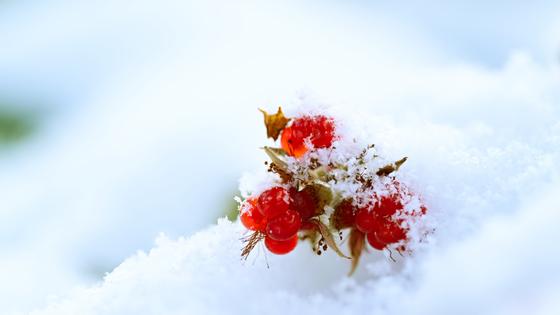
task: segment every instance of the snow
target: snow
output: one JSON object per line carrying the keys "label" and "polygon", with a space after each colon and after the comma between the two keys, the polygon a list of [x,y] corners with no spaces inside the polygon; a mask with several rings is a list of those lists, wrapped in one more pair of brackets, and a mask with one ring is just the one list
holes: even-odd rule
{"label": "snow", "polygon": [[[347,112],[344,119],[372,140],[387,157],[409,156],[399,173],[423,193],[437,228],[428,244],[411,257],[399,258],[395,264],[381,253],[368,253],[353,278],[346,277],[348,262],[334,255],[315,256],[305,243],[287,256],[269,255],[261,248],[245,262],[240,259],[242,229],[239,224],[223,221],[190,237],[174,240],[162,235],[149,253],[140,253],[128,259],[107,276],[102,283],[53,300],[48,307],[33,314],[284,314],[288,313],[327,314],[373,313],[378,314],[527,314],[553,314],[557,308],[560,283],[556,268],[560,262],[560,253],[555,243],[560,239],[560,232],[556,227],[560,215],[555,197],[560,193],[560,169],[556,163],[560,157],[560,141],[556,90],[552,89],[554,80],[532,85],[532,90],[513,91],[506,82],[519,75],[520,68],[526,70],[525,77],[540,74],[543,78],[551,74],[540,70],[527,59],[520,64],[515,57],[502,73],[493,74],[494,87],[462,94],[461,100],[470,106],[455,109],[472,115],[468,121],[465,116],[447,121],[395,114],[369,115]],[[495,119],[487,104],[497,101],[501,105],[511,99],[510,93],[517,94],[516,100],[504,114],[508,120]],[[524,129],[509,128],[511,123],[520,123],[515,127],[532,126]],[[534,96],[542,92],[543,100],[518,95]]]}
{"label": "snow", "polygon": [[[370,4],[261,4],[245,1],[225,4],[218,1],[138,1],[133,9],[128,1],[113,1],[106,5],[60,1],[41,4],[3,3],[0,33],[3,45],[0,54],[2,91],[17,91],[26,96],[46,96],[56,118],[43,136],[15,155],[2,158],[0,184],[1,197],[0,308],[3,314],[37,308],[37,313],[71,314],[136,313],[252,313],[273,304],[279,311],[307,310],[311,313],[420,313],[505,313],[550,313],[558,309],[558,278],[552,267],[558,265],[555,197],[558,193],[560,129],[557,4],[543,3],[497,9],[478,2],[460,8],[439,2],[437,12],[420,1],[407,10]],[[274,109],[281,103],[289,114],[307,110],[301,103],[314,107],[318,103],[333,105],[333,115],[357,124],[346,124],[346,132],[376,144],[381,154],[391,160],[409,156],[400,176],[422,191],[439,229],[424,253],[393,265],[380,253],[367,255],[354,279],[345,278],[349,264],[332,255],[317,257],[302,245],[289,257],[268,256],[269,270],[263,252],[242,265],[238,256],[239,227],[225,223],[205,229],[211,219],[223,211],[221,198],[228,200],[241,173],[264,168],[262,119],[256,108]],[[108,276],[108,281],[70,294],[70,288],[79,285],[87,287],[98,281],[97,274],[110,270],[138,249],[149,249],[157,232],[165,230],[168,239],[160,238],[153,252],[132,257]],[[242,306],[249,291],[259,303]],[[292,101],[294,92],[303,87],[304,99]],[[255,175],[248,187],[267,180]],[[540,20],[536,24],[524,19],[529,15]],[[47,296],[51,296],[48,308],[42,306]]]}
{"label": "snow", "polygon": [[539,195],[538,202],[529,202],[510,217],[488,220],[469,239],[449,247],[435,246],[428,254],[418,257],[399,272],[373,274],[359,279],[345,278],[343,259],[334,256],[322,257],[313,256],[308,248],[298,247],[295,253],[287,256],[268,256],[268,269],[263,253],[252,261],[245,262],[239,259],[241,226],[222,219],[217,225],[186,239],[171,240],[162,235],[156,242],[156,247],[148,253],[140,253],[128,259],[106,277],[103,283],[92,288],[76,291],[69,297],[33,314],[280,314],[299,312],[307,314],[351,314],[362,313],[389,314],[553,314],[557,308],[560,276],[555,272],[560,260],[560,253],[553,240],[560,239],[560,232],[556,227],[560,214],[555,206],[560,186]]}

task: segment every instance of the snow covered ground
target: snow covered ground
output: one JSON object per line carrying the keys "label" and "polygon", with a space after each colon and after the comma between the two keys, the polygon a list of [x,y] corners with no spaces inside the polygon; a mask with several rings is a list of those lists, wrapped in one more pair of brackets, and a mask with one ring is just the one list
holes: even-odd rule
{"label": "snow covered ground", "polygon": [[556,204],[558,189],[539,195],[539,201],[528,204],[516,214],[498,220],[490,219],[482,224],[478,232],[469,235],[468,239],[445,248],[436,247],[426,256],[409,261],[403,271],[392,273],[387,258],[377,257],[375,262],[370,258],[371,275],[358,278],[346,278],[343,271],[347,268],[346,261],[335,257],[314,257],[308,248],[299,247],[296,253],[285,257],[268,257],[271,268],[267,268],[262,255],[252,263],[242,263],[239,258],[240,245],[238,239],[242,233],[238,225],[223,221],[217,225],[186,239],[170,240],[162,236],[149,254],[142,253],[130,258],[105,278],[103,284],[73,293],[66,301],[51,304],[47,309],[32,314],[284,314],[288,313],[329,314],[555,314],[559,306],[560,278],[556,271],[560,258],[560,254],[554,243],[560,236],[555,224],[560,217]]}
{"label": "snow covered ground", "polygon": [[[127,260],[105,278],[104,282],[91,288],[78,290],[67,297],[53,301],[48,308],[35,314],[281,314],[300,312],[308,314],[352,314],[361,313],[384,314],[554,314],[559,306],[560,278],[555,271],[560,259],[560,252],[555,244],[560,238],[560,233],[556,227],[560,214],[556,201],[560,188],[560,169],[556,164],[560,156],[559,123],[545,124],[546,117],[528,108],[521,112],[541,117],[533,121],[531,130],[514,137],[507,130],[501,131],[499,124],[484,121],[483,117],[473,126],[458,127],[459,123],[443,124],[409,117],[398,123],[400,116],[364,117],[356,129],[365,128],[386,155],[407,152],[411,162],[402,170],[424,193],[438,228],[427,250],[412,258],[402,259],[396,264],[380,253],[368,255],[356,276],[347,279],[348,262],[333,255],[317,257],[305,245],[299,246],[295,253],[285,256],[266,255],[262,248],[245,263],[240,258],[242,230],[239,224],[224,221],[191,237],[174,240],[161,236],[149,253],[141,252]],[[558,118],[557,110],[549,106],[550,114]]]}
{"label": "snow covered ground", "polygon": [[[560,96],[557,56],[560,35],[554,3],[450,6],[440,2],[437,10],[418,3],[402,8],[357,2],[344,5],[335,2],[274,4],[166,1],[159,3],[139,2],[133,7],[123,0],[101,5],[60,1],[48,3],[0,3],[0,43],[0,83],[2,93],[46,98],[51,115],[43,134],[0,160],[0,296],[2,314],[37,309],[37,314],[116,314],[285,313],[289,311],[329,314],[381,313],[494,314],[551,314],[559,308],[560,280],[554,269],[560,262],[556,243],[560,238],[555,226],[560,214],[555,197],[559,194]],[[265,156],[258,150],[264,135],[257,107],[294,106],[302,102],[325,102],[338,108],[390,156],[410,156],[404,171],[425,193],[440,226],[428,251],[395,266],[381,255],[370,255],[354,279],[346,279],[347,263],[333,256],[315,257],[303,245],[286,258],[269,256],[267,269],[263,253],[244,264],[239,260],[239,226],[225,222],[206,228],[224,210],[242,172],[261,168]],[[159,232],[165,232],[151,252],[130,257],[98,284],[99,274],[110,270],[139,249],[148,251]]]}

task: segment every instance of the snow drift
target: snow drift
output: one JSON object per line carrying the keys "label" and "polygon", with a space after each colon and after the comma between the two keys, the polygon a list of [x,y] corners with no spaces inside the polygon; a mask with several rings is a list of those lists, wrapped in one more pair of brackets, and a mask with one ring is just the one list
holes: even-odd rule
{"label": "snow drift", "polygon": [[[382,254],[366,254],[357,274],[351,278],[346,277],[348,262],[331,254],[317,257],[303,244],[288,256],[266,255],[265,250],[259,249],[245,262],[240,259],[243,231],[239,223],[220,220],[217,225],[189,237],[172,240],[164,236],[159,237],[154,248],[148,253],[141,252],[125,261],[96,286],[78,290],[65,297],[53,299],[48,307],[33,314],[285,314],[294,313],[317,314],[353,314],[364,313],[387,314],[551,314],[559,308],[560,277],[555,269],[560,263],[560,252],[555,244],[560,238],[560,232],[556,227],[560,217],[557,199],[559,193],[560,125],[554,79],[534,84],[525,90],[510,90],[512,76],[546,74],[538,70],[526,59],[514,58],[509,68],[502,74],[488,79],[489,89],[478,88],[477,93],[461,91],[462,101],[473,105],[456,108],[460,114],[470,113],[470,120],[459,117],[443,122],[425,117],[383,113],[374,117],[341,110],[339,115],[379,147],[387,157],[407,155],[410,159],[400,172],[424,192],[432,220],[439,226],[428,246],[412,257],[393,263]],[[517,97],[509,106],[505,105],[512,95]],[[487,106],[496,100],[499,106]]]}

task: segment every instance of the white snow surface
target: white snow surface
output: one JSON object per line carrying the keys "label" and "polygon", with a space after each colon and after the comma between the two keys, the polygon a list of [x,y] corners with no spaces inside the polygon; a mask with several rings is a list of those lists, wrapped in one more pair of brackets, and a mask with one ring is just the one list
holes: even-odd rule
{"label": "white snow surface", "polygon": [[[0,22],[1,54],[1,89],[52,95],[64,118],[19,156],[4,157],[0,169],[2,247],[0,253],[0,313],[33,309],[39,314],[174,314],[299,313],[480,314],[556,314],[559,308],[557,201],[559,191],[560,97],[557,54],[559,33],[558,3],[550,1],[521,5],[475,2],[459,5],[441,1],[432,7],[418,1],[403,7],[335,2],[181,1],[112,1],[105,4],[60,0],[41,3],[6,1]],[[411,258],[393,265],[381,253],[369,253],[354,278],[347,279],[348,262],[331,255],[316,258],[306,246],[299,246],[294,253],[284,257],[267,256],[271,268],[267,268],[263,249],[244,264],[239,260],[240,227],[223,222],[184,240],[173,240],[179,235],[191,235],[224,209],[219,200],[229,193],[228,181],[239,176],[242,170],[262,169],[263,128],[257,106],[273,110],[279,104],[288,104],[295,90],[307,87],[332,107],[349,132],[376,144],[386,159],[409,158],[400,175],[423,194],[438,229],[427,247]],[[166,231],[170,240],[161,237],[153,252],[133,256],[95,286],[68,293],[70,286],[91,284],[90,268],[107,270],[139,248],[146,249],[158,231]],[[307,110],[296,101],[285,110],[290,114]],[[43,307],[45,296],[54,294],[47,308]],[[314,105],[318,102],[309,96],[301,102]]]}
{"label": "white snow surface", "polygon": [[299,246],[293,254],[282,257],[268,255],[269,269],[262,254],[256,259],[244,262],[239,259],[241,226],[221,219],[218,224],[187,239],[170,240],[163,235],[158,239],[156,247],[148,253],[140,253],[130,258],[106,277],[103,283],[92,288],[77,291],[68,298],[34,314],[321,314],[553,314],[559,305],[558,298],[560,276],[555,272],[560,260],[560,251],[550,241],[560,239],[560,232],[556,227],[560,214],[554,206],[559,189],[540,195],[538,202],[530,202],[513,216],[485,222],[477,233],[470,235],[468,240],[448,247],[434,247],[429,253],[410,262],[399,272],[384,273],[386,260],[379,258],[377,266],[370,257],[369,262],[373,275],[356,278],[345,278],[345,262],[333,256],[315,257],[307,247]]}
{"label": "white snow surface", "polygon": [[[410,183],[423,194],[429,209],[429,217],[438,228],[427,244],[411,257],[399,258],[396,264],[379,252],[366,254],[355,277],[347,278],[348,261],[331,254],[315,256],[307,244],[300,244],[295,251],[285,256],[268,255],[261,246],[244,262],[240,257],[244,230],[239,224],[221,220],[217,224],[190,237],[174,240],[162,235],[149,253],[140,252],[125,261],[96,286],[77,290],[64,297],[53,298],[48,307],[33,314],[404,314],[553,314],[560,306],[560,275],[555,271],[560,263],[560,250],[556,243],[560,240],[560,211],[557,200],[559,192],[560,129],[558,95],[554,86],[557,82],[553,74],[540,70],[525,57],[514,56],[508,68],[488,78],[490,84],[454,88],[466,105],[455,107],[457,117],[471,115],[463,121],[459,118],[445,122],[423,117],[420,110],[416,116],[383,113],[373,116],[334,108],[350,133],[356,133],[376,144],[387,159],[409,156],[409,160],[399,172]],[[512,71],[516,77],[549,78],[540,82],[530,81],[526,90],[511,88]],[[315,102],[309,98],[294,103],[292,108]],[[445,98],[459,98],[449,91]],[[486,76],[477,72],[478,79]]]}

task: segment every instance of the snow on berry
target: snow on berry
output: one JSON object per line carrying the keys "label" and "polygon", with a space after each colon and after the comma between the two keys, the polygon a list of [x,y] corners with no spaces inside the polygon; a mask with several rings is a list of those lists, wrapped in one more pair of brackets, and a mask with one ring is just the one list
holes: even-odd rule
{"label": "snow on berry", "polygon": [[[372,144],[360,147],[356,139],[338,132],[339,122],[333,117],[322,113],[304,114],[291,118],[286,117],[280,107],[276,114],[271,115],[262,110],[268,137],[276,141],[280,138],[280,147],[263,147],[270,160],[265,162],[270,173],[277,177],[262,184],[240,206],[240,221],[253,233],[244,239],[246,243],[241,255],[246,259],[256,245],[263,240],[268,251],[275,254],[286,254],[296,248],[298,239],[310,241],[312,250],[319,254],[330,248],[341,257],[352,259],[351,273],[355,270],[367,242],[375,250],[395,250],[402,254],[409,243],[423,241],[417,235],[425,236],[428,232],[420,220],[427,210],[419,195],[408,187],[403,181],[397,178],[397,171],[407,161],[407,157],[391,162],[381,157]],[[345,233],[351,235],[348,242],[350,258],[339,247]],[[408,235],[413,228],[415,232]]]}
{"label": "snow on berry", "polygon": [[257,200],[254,198],[249,198],[243,202],[240,208],[240,214],[239,216],[240,220],[245,227],[250,230],[257,231],[264,229],[266,225],[266,220],[257,208]]}
{"label": "snow on berry", "polygon": [[335,137],[334,124],[333,119],[322,115],[318,115],[316,116],[305,116],[294,119],[291,124],[282,131],[281,141],[282,149],[289,155],[297,158],[302,156],[312,148],[330,148]]}

